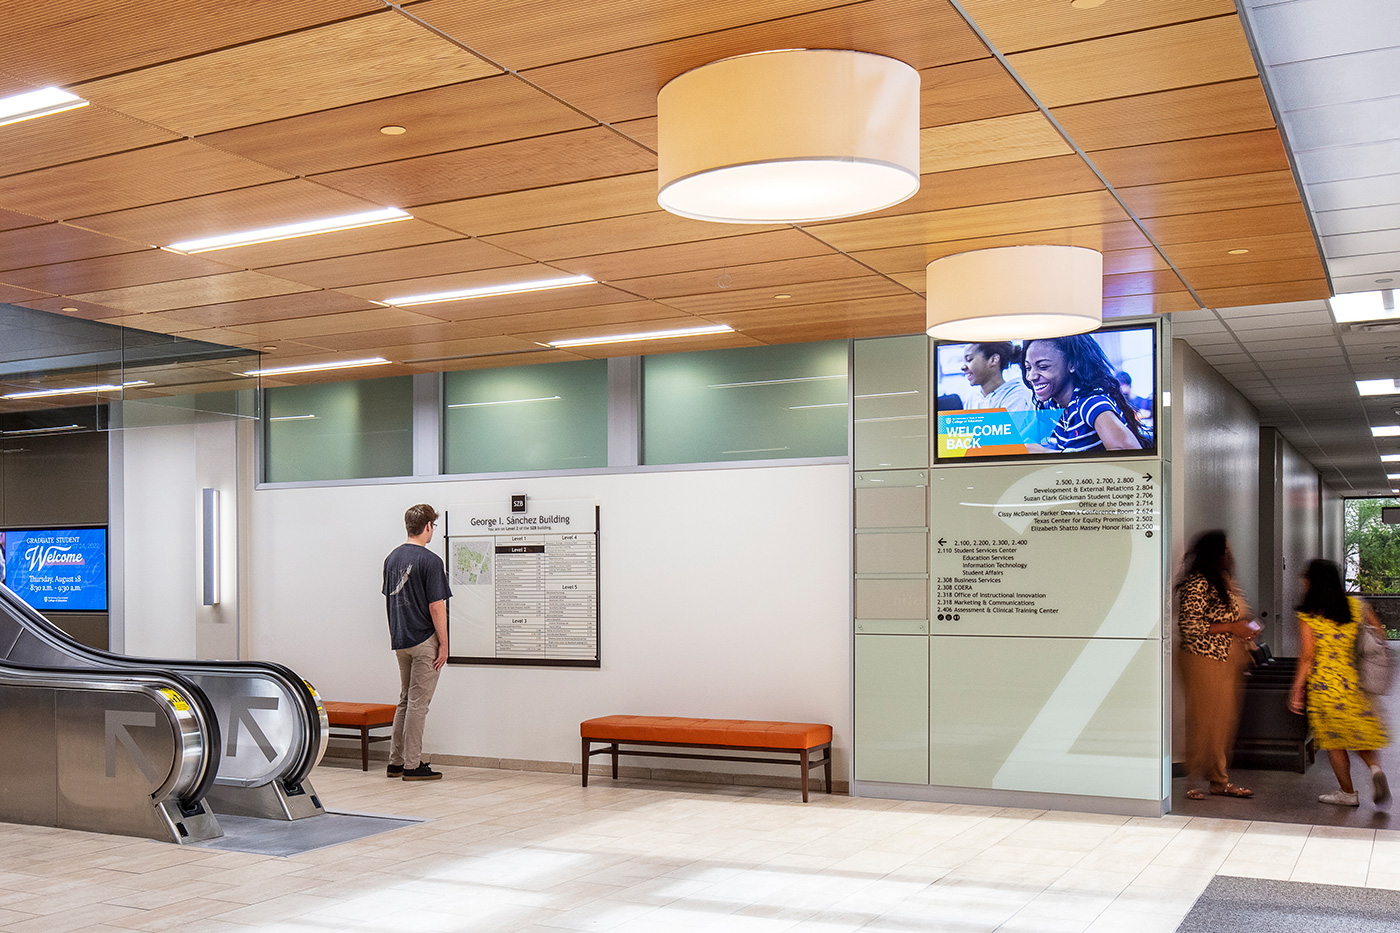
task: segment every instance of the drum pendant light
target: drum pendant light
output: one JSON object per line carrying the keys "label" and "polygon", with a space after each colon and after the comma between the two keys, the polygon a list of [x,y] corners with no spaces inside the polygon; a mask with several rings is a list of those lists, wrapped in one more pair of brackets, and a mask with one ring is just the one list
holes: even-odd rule
{"label": "drum pendant light", "polygon": [[909,198],[919,188],[919,74],[907,64],[879,55],[846,50],[791,49],[741,55],[699,67],[670,80],[659,93],[659,205],[668,211],[688,218],[727,223],[797,223],[846,217],[882,209]]}
{"label": "drum pendant light", "polygon": [[1012,246],[966,252],[937,259],[927,265],[927,334],[936,338],[965,342],[1056,337],[1089,332],[1102,324],[1102,253],[1088,248],[1065,246]]}

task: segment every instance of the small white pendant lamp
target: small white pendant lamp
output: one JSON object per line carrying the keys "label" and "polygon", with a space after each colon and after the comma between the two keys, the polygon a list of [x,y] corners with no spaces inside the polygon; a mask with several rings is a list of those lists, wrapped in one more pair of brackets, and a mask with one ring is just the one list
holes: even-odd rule
{"label": "small white pendant lamp", "polygon": [[839,218],[880,210],[911,197],[919,188],[919,73],[911,66],[884,56],[847,50],[791,49],[736,56],[693,69],[669,81],[659,92],[659,205],[668,211],[689,218],[726,223],[796,223]]}
{"label": "small white pendant lamp", "polygon": [[1078,334],[1094,330],[1102,324],[1102,253],[1088,248],[1068,246],[1013,246],[972,251],[943,257],[927,264],[927,334],[936,338],[962,342],[1041,338]]}

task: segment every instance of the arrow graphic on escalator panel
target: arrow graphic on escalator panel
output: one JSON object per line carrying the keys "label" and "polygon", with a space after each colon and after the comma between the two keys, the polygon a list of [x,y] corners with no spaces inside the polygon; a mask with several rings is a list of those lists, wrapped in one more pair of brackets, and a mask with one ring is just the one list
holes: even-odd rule
{"label": "arrow graphic on escalator panel", "polygon": [[105,714],[105,773],[108,778],[116,778],[116,745],[120,743],[147,780],[155,782],[159,777],[153,764],[137,744],[129,731],[130,727],[154,727],[158,725],[157,716],[152,712],[143,712],[108,710]]}
{"label": "arrow graphic on escalator panel", "polygon": [[237,756],[239,728],[241,724],[246,729],[268,761],[273,761],[276,756],[275,748],[251,713],[253,709],[277,710],[279,706],[279,697],[237,696],[233,700],[230,710],[228,733],[225,756],[231,758]]}

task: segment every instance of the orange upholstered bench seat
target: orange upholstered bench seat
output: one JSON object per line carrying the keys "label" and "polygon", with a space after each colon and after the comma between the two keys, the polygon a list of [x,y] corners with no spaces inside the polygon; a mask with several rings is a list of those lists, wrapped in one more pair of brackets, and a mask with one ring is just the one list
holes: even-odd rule
{"label": "orange upholstered bench seat", "polygon": [[[618,755],[791,764],[795,759],[653,751],[649,746],[758,751],[772,753],[796,753],[800,769],[803,802],[808,800],[809,770],[819,764],[823,766],[826,791],[831,793],[831,752],[832,730],[829,724],[812,723],[615,715],[587,720],[581,723],[583,786],[587,786],[589,758],[597,754],[611,754],[613,779],[618,777]],[[816,750],[825,752],[819,759],[811,756]],[[594,750],[593,743],[602,743],[604,747]]]}
{"label": "orange upholstered bench seat", "polygon": [[362,770],[368,771],[369,747],[370,742],[388,741],[392,736],[370,735],[370,730],[392,726],[397,708],[395,704],[323,701],[329,725],[333,727],[343,727],[358,730],[354,732],[329,733],[331,738],[354,739],[361,741]]}

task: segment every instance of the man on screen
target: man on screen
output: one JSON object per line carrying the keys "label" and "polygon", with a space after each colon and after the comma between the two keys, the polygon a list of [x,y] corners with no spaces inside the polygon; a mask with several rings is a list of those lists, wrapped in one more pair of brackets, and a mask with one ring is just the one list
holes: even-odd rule
{"label": "man on screen", "polygon": [[411,506],[403,515],[408,539],[389,554],[383,566],[383,587],[391,641],[398,663],[402,688],[394,721],[387,777],[413,781],[441,779],[442,774],[431,769],[421,756],[424,723],[440,672],[448,657],[446,601],[451,595],[445,567],[441,559],[426,548],[433,536],[438,513],[427,503]]}

